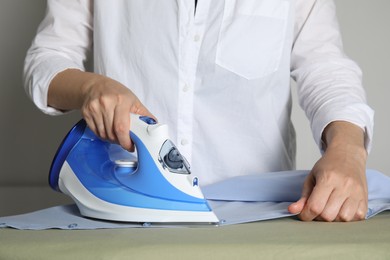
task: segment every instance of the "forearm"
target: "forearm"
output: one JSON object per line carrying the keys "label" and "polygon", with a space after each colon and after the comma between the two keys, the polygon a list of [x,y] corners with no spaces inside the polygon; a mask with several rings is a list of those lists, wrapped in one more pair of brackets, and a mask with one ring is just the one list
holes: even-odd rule
{"label": "forearm", "polygon": [[86,94],[89,90],[91,86],[99,81],[104,79],[104,77],[100,75],[92,73],[86,72],[76,69],[68,69],[62,72],[61,72],[54,77],[50,84],[48,92],[48,98],[47,102],[49,106],[57,109],[67,111],[65,110],[79,109],[82,107]]}

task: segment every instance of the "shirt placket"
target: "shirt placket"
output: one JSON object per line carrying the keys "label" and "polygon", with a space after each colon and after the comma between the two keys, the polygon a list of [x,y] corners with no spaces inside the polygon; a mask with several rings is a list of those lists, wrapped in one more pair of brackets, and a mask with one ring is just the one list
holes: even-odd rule
{"label": "shirt placket", "polygon": [[177,143],[182,154],[191,162],[193,137],[192,131],[194,118],[193,111],[193,103],[197,69],[200,49],[202,44],[206,20],[210,3],[209,1],[199,1],[197,5],[196,15],[194,17],[194,1],[185,0],[181,2],[180,39],[179,62],[178,110],[177,113],[178,117],[177,124]]}

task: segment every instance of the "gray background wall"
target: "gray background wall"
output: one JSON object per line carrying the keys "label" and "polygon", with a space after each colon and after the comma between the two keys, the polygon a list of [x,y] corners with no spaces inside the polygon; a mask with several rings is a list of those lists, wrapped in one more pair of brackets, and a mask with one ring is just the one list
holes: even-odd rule
{"label": "gray background wall", "polygon": [[[60,117],[51,117],[44,115],[38,111],[26,96],[22,87],[22,71],[24,55],[31,42],[37,27],[44,14],[45,8],[45,0],[0,0],[0,78],[1,82],[0,91],[0,186],[32,186],[47,185],[47,174],[53,156],[58,145],[68,130],[79,117],[79,113],[74,113]],[[364,80],[369,102],[376,112],[376,123],[374,143],[373,149],[368,162],[368,167],[374,168],[390,175],[390,159],[387,152],[390,142],[387,135],[390,131],[388,100],[390,96],[389,80],[390,42],[390,0],[336,0],[347,54],[357,61],[364,71]],[[312,140],[307,121],[299,107],[294,105],[293,116],[298,136],[298,169],[310,169],[320,155],[317,148]]]}

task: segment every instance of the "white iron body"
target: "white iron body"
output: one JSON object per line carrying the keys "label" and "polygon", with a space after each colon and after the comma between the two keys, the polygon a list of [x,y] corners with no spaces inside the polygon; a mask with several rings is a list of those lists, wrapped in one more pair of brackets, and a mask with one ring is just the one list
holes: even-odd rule
{"label": "white iron body", "polygon": [[185,223],[218,223],[218,219],[209,206],[200,189],[198,179],[190,173],[189,166],[185,159],[169,139],[168,129],[166,125],[157,123],[151,118],[131,114],[131,131],[130,135],[136,147],[138,158],[115,145],[103,141],[97,138],[88,128],[84,122],[75,126],[64,140],[57,153],[52,165],[49,178],[50,184],[53,188],[70,196],[76,203],[82,215],[88,217],[107,220],[130,222]]}

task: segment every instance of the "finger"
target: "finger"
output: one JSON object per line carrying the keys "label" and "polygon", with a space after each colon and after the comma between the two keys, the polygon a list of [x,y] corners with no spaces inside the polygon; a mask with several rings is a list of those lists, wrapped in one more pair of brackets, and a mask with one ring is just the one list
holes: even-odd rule
{"label": "finger", "polygon": [[113,124],[113,131],[119,144],[125,149],[129,151],[133,151],[134,147],[132,142],[130,138],[130,116],[129,109],[125,106],[119,106],[115,108]]}
{"label": "finger", "polygon": [[298,201],[293,203],[289,205],[288,210],[291,214],[299,214],[303,209],[306,203],[307,199],[308,198],[303,197],[298,200]]}
{"label": "finger", "polygon": [[313,180],[311,175],[309,175],[306,179],[303,186],[301,198],[297,201],[289,205],[288,210],[290,213],[295,214],[299,214],[303,209],[312,190],[313,186]]}
{"label": "finger", "polygon": [[342,193],[338,192],[335,190],[333,190],[328,199],[325,206],[320,215],[315,218],[316,220],[323,221],[331,222],[337,220],[340,215],[341,209],[346,202],[347,202],[347,198]]}
{"label": "finger", "polygon": [[311,193],[314,186],[314,180],[311,174],[306,178],[302,190],[301,198],[296,202],[289,205],[288,210],[289,212],[293,214],[297,214],[301,212],[306,204],[307,200]]}
{"label": "finger", "polygon": [[104,124],[103,117],[101,116],[95,116],[93,119],[96,130],[97,135],[101,138],[103,139],[107,139],[107,136]]}
{"label": "finger", "polygon": [[355,214],[354,220],[358,221],[366,219],[368,210],[368,202],[365,200],[360,200],[358,208]]}
{"label": "finger", "polygon": [[103,120],[103,117],[100,110],[99,106],[96,102],[92,102],[82,108],[82,112],[83,116],[87,123],[90,129],[99,137],[103,139],[106,139],[106,133]]}
{"label": "finger", "polygon": [[307,200],[310,196],[315,186],[315,180],[313,175],[311,174],[309,174],[305,181],[302,189],[302,193],[301,198],[305,198]]}
{"label": "finger", "polygon": [[87,116],[83,115],[83,117],[91,131],[95,133],[95,135],[97,135],[98,137],[97,128],[95,124],[93,119]]}
{"label": "finger", "polygon": [[348,222],[353,220],[355,216],[355,214],[358,208],[359,204],[356,200],[348,198],[344,203],[341,208],[336,220],[336,221],[343,222]]}
{"label": "finger", "polygon": [[113,108],[112,101],[111,103],[110,99],[104,96],[99,96],[99,98],[94,98],[90,100],[86,103],[85,108],[83,108],[88,115],[94,120],[94,122],[98,136],[104,139],[113,140],[113,135],[111,131],[112,127],[112,115],[111,111]]}
{"label": "finger", "polygon": [[108,109],[107,111],[106,109],[103,115],[103,123],[106,136],[111,142],[116,142],[117,140],[116,136],[114,132],[114,126],[113,128],[114,120],[114,109]]}
{"label": "finger", "polygon": [[137,101],[133,103],[135,104],[130,108],[130,113],[131,113],[143,116],[147,116],[152,118],[156,120],[157,123],[157,118],[143,105],[137,98]]}
{"label": "finger", "polygon": [[93,118],[88,116],[83,116],[88,126],[94,134],[100,138],[105,139],[106,139],[106,134],[104,126],[103,120],[96,117]]}
{"label": "finger", "polygon": [[331,187],[326,186],[318,184],[313,188],[311,195],[310,193],[310,195],[304,208],[302,211],[299,216],[301,220],[305,221],[309,221],[313,220],[317,217],[320,216],[324,209],[329,197],[333,190]]}
{"label": "finger", "polygon": [[340,210],[340,211],[336,219],[336,221],[345,222],[353,221],[357,221],[365,219],[366,214],[367,210],[366,203],[363,201],[359,201],[352,199],[347,199]]}

